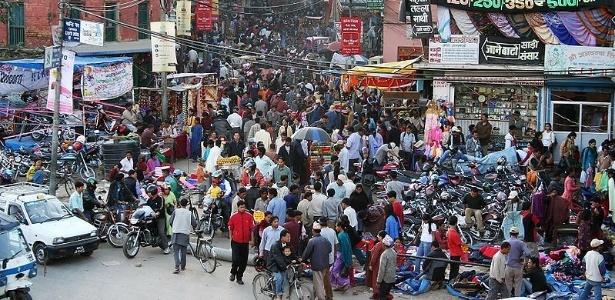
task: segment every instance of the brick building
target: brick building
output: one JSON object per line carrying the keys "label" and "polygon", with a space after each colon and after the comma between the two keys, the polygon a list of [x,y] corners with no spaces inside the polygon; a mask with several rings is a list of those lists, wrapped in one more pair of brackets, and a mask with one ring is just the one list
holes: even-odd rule
{"label": "brick building", "polygon": [[[8,0],[10,3],[8,11],[8,21],[0,24],[0,47],[14,47],[37,48],[48,46],[52,43],[51,26],[58,24],[58,0]],[[160,2],[156,0],[131,1],[123,0],[110,1],[100,0],[69,1],[97,14],[143,28],[149,28],[149,22],[160,20]],[[126,42],[150,38],[147,36],[130,29],[107,22],[105,26],[105,42]],[[99,18],[75,10],[72,10],[66,13],[67,17],[102,22]]]}

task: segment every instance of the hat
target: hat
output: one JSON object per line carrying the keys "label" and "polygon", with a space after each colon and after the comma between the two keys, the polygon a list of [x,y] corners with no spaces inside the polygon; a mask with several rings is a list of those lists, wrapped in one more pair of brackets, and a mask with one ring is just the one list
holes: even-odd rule
{"label": "hat", "polygon": [[590,243],[590,246],[593,248],[595,248],[603,244],[604,242],[603,240],[597,239],[592,239]]}
{"label": "hat", "polygon": [[386,247],[390,247],[393,246],[394,242],[394,241],[391,236],[387,235],[383,238],[382,242]]}
{"label": "hat", "polygon": [[516,191],[511,191],[509,194],[508,199],[514,199],[518,197],[518,192]]}
{"label": "hat", "polygon": [[337,178],[338,180],[345,181],[347,180],[347,177],[345,175],[341,174],[339,174]]}
{"label": "hat", "polygon": [[336,143],[339,145],[344,145],[344,141],[342,140],[338,140]]}
{"label": "hat", "polygon": [[397,145],[393,142],[390,142],[389,144],[390,148],[395,148],[396,146]]}
{"label": "hat", "polygon": [[511,233],[509,234],[519,234],[519,230],[518,228],[513,226],[514,227],[511,227],[509,232]]}
{"label": "hat", "polygon": [[312,228],[312,229],[316,230],[320,230],[322,229],[322,225],[321,227],[320,223],[314,222]]}
{"label": "hat", "polygon": [[457,133],[461,132],[461,130],[457,127],[453,127],[452,130],[452,132]]}

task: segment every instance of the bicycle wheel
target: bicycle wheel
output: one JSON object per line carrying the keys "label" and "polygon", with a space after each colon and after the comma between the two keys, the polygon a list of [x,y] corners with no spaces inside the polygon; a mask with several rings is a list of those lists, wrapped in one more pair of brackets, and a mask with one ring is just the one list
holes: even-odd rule
{"label": "bicycle wheel", "polygon": [[197,257],[201,265],[205,272],[210,273],[210,274],[214,272],[217,266],[217,260],[215,252],[213,248],[209,243],[205,242],[201,242],[200,247],[199,245],[198,253]]}
{"label": "bicycle wheel", "polygon": [[198,212],[196,208],[195,207],[191,207],[190,210],[192,216],[195,220],[199,220]]}
{"label": "bicycle wheel", "polygon": [[461,239],[464,244],[468,245],[472,245],[473,243],[472,234],[467,230],[462,230],[461,233]]}
{"label": "bicycle wheel", "polygon": [[275,295],[274,294],[272,286],[273,280],[268,274],[264,273],[260,273],[255,276],[252,283],[253,294],[255,299],[258,300],[273,299]]}
{"label": "bicycle wheel", "polygon": [[312,289],[304,284],[294,284],[291,288],[290,292],[289,299],[298,300],[310,300],[314,299],[313,296],[313,289]]}

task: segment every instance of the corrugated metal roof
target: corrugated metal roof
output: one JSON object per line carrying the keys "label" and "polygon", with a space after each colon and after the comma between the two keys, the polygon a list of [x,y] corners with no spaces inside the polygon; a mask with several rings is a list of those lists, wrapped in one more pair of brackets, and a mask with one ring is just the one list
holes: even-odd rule
{"label": "corrugated metal roof", "polygon": [[82,44],[74,47],[67,47],[67,49],[75,52],[77,56],[91,56],[114,55],[132,54],[139,53],[147,53],[151,52],[151,39],[142,39],[136,41],[114,42],[105,42],[103,47],[98,46]]}

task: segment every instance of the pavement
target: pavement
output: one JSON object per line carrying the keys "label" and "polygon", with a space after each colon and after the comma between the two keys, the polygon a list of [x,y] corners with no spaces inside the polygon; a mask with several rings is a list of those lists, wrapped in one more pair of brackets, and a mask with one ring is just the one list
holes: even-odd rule
{"label": "pavement", "polygon": [[[34,278],[31,293],[33,299],[58,300],[73,299],[187,299],[201,299],[205,298],[214,300],[241,299],[253,299],[252,286],[251,282],[257,273],[253,267],[248,266],[244,278],[245,285],[242,286],[228,280],[230,263],[221,261],[213,274],[205,273],[195,259],[188,254],[186,271],[177,275],[173,274],[173,259],[171,255],[163,255],[160,249],[149,247],[141,249],[136,257],[132,259],[125,258],[121,249],[113,248],[105,243],[89,257],[74,257],[53,261],[46,268],[39,266],[38,276]],[[368,299],[370,295],[368,288],[361,286],[357,286],[343,294],[335,291],[334,299]],[[443,290],[438,290],[416,297],[404,295],[395,295],[395,299],[456,299]],[[223,240],[219,239],[216,243],[222,246]]]}

